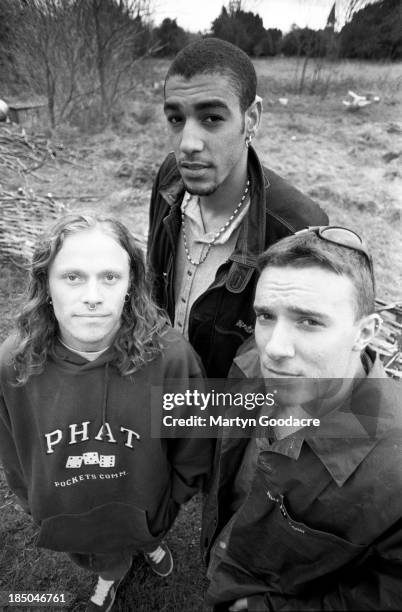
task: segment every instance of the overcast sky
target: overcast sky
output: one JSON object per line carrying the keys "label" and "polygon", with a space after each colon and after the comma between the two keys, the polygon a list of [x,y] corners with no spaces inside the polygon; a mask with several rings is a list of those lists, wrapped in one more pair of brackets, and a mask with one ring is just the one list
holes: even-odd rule
{"label": "overcast sky", "polygon": [[[259,14],[263,20],[265,28],[278,28],[285,32],[289,30],[292,24],[296,23],[301,28],[307,26],[313,29],[319,29],[325,27],[328,15],[335,0],[244,0],[244,9]],[[209,30],[212,22],[220,14],[222,5],[228,5],[228,0],[153,0],[155,24],[159,24],[165,17],[176,18],[178,25],[187,30],[195,32]],[[337,5],[345,4],[345,0],[337,0]]]}

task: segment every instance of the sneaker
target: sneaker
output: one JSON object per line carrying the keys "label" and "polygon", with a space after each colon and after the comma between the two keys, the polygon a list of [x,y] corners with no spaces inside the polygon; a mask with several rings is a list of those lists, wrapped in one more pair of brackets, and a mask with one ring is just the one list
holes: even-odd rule
{"label": "sneaker", "polygon": [[99,576],[97,583],[90,598],[86,608],[86,612],[108,612],[112,609],[116,596],[118,588],[123,579],[123,578],[116,581],[107,581]]}
{"label": "sneaker", "polygon": [[173,567],[173,560],[171,552],[167,544],[162,542],[157,549],[150,553],[144,553],[144,556],[147,563],[151,568],[154,573],[161,577],[166,577],[172,573]]}

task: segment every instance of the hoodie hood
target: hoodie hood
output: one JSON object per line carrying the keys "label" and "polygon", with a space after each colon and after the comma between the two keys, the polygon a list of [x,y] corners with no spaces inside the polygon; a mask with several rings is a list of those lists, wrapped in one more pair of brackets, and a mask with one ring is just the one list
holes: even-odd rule
{"label": "hoodie hood", "polygon": [[71,350],[63,344],[57,339],[50,351],[49,358],[60,366],[59,367],[74,374],[84,373],[90,370],[95,369],[113,361],[115,354],[115,350],[113,345],[110,346],[94,360],[90,361],[76,352]]}
{"label": "hoodie hood", "polygon": [[115,357],[115,351],[113,346],[108,347],[97,359],[90,361],[67,347],[57,340],[50,352],[50,358],[59,368],[72,375],[77,376],[84,375],[89,371],[100,369],[103,380],[102,387],[103,391],[100,409],[102,429],[101,437],[103,438],[107,416],[108,384],[109,380],[109,365]]}

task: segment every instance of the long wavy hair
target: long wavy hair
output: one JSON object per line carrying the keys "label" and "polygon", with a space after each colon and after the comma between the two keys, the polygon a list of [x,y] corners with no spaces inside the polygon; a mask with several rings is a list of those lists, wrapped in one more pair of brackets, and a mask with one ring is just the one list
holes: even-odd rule
{"label": "long wavy hair", "polygon": [[30,376],[40,374],[44,369],[49,353],[53,346],[58,333],[58,326],[49,297],[48,275],[49,269],[64,241],[69,235],[98,228],[115,239],[128,254],[130,269],[130,284],[128,290],[129,299],[124,303],[121,319],[121,325],[113,343],[115,354],[112,362],[122,375],[129,375],[154,358],[162,349],[161,336],[168,319],[151,298],[151,289],[145,266],[143,253],[132,235],[124,225],[115,218],[91,213],[86,214],[68,214],[55,223],[38,242],[34,251],[29,269],[29,279],[23,307],[16,320],[17,334],[17,345],[13,355],[13,360],[17,375],[17,385],[24,385]]}

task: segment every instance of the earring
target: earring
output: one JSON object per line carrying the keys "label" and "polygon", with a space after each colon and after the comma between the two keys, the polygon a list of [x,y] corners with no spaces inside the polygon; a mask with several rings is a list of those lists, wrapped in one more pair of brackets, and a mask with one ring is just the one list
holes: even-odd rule
{"label": "earring", "polygon": [[124,300],[125,303],[128,303],[130,299],[130,294],[128,293],[126,293]]}
{"label": "earring", "polygon": [[246,147],[249,147],[252,141],[253,135],[254,134],[251,133],[247,134],[245,141]]}
{"label": "earring", "polygon": [[47,295],[46,299],[46,303],[49,303],[47,304],[52,305],[52,300],[50,296],[51,295]]}
{"label": "earring", "polygon": [[382,318],[382,317],[379,316],[377,320],[376,318],[375,325],[375,333],[378,333],[380,330],[384,322]]}

